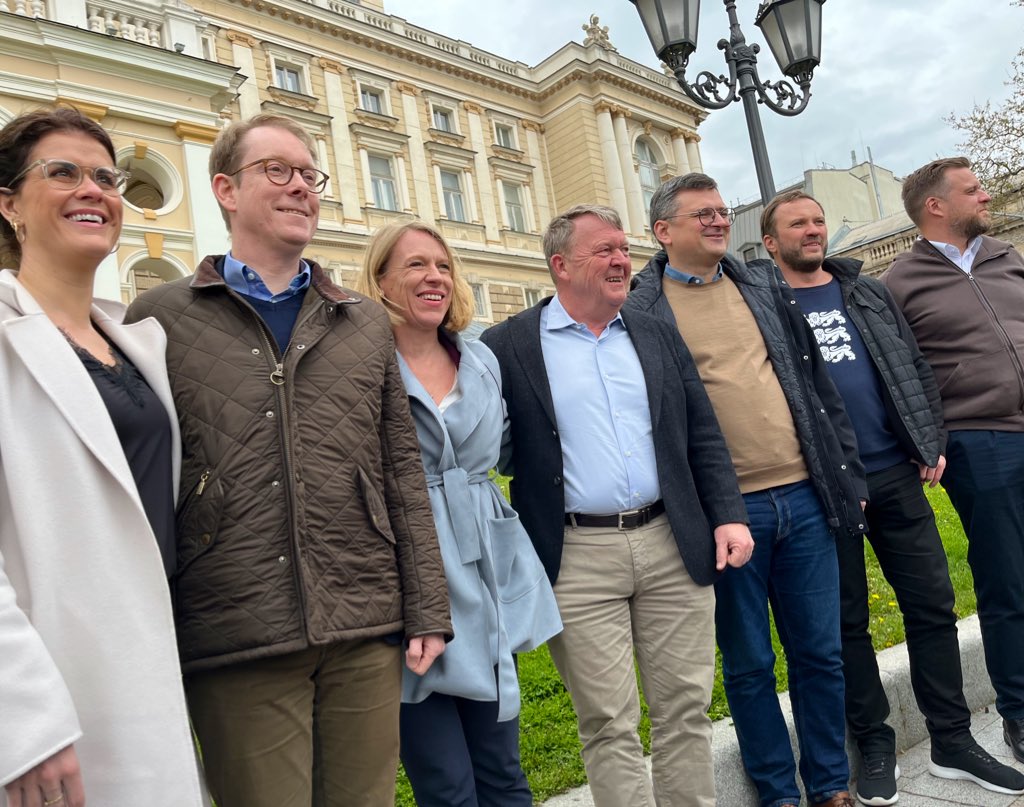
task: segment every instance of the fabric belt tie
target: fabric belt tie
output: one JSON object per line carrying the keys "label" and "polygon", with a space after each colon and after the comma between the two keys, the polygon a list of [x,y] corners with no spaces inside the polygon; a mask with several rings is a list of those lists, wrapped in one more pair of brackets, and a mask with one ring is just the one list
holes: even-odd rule
{"label": "fabric belt tie", "polygon": [[664,500],[658,500],[652,504],[636,509],[608,515],[596,515],[577,513],[565,513],[565,524],[570,526],[583,527],[616,528],[622,530],[635,529],[648,523],[665,512]]}
{"label": "fabric belt tie", "polygon": [[481,560],[481,551],[478,527],[469,485],[481,484],[488,481],[487,473],[468,474],[461,466],[446,470],[441,474],[426,475],[428,488],[441,486],[446,499],[461,562],[465,564]]}
{"label": "fabric belt tie", "polygon": [[[438,474],[426,474],[427,488],[441,487],[445,496],[462,564],[474,563],[482,560],[482,551],[476,517],[469,486],[486,483],[489,479],[488,473],[468,474],[463,468],[455,467]],[[498,697],[498,722],[506,721],[518,716],[521,707],[518,680],[507,633],[504,628],[501,607],[497,608],[498,659],[496,684],[498,693],[506,693],[506,698]],[[497,605],[498,599],[493,572],[481,576],[493,600]]]}

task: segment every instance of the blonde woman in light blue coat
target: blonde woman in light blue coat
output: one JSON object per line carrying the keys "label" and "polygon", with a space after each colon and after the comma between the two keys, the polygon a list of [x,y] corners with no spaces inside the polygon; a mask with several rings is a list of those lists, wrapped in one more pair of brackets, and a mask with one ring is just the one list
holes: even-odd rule
{"label": "blonde woman in light blue coat", "polygon": [[463,339],[458,333],[473,319],[473,297],[442,234],[422,221],[410,220],[385,226],[370,240],[362,278],[363,291],[386,306],[391,314],[401,370],[418,436],[451,598],[454,639],[426,675],[404,674],[401,725],[401,756],[419,807],[529,807],[533,799],[519,760],[518,737],[519,690],[513,654],[535,648],[562,629],[556,602],[541,564],[519,519],[488,474],[497,462],[507,423],[496,358],[483,343]]}

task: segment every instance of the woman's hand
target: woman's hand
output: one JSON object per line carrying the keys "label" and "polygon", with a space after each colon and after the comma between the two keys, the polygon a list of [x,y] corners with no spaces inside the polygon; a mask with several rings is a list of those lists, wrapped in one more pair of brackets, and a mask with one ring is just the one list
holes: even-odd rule
{"label": "woman's hand", "polygon": [[69,745],[10,783],[5,788],[9,807],[85,807],[85,796],[79,763],[73,745]]}

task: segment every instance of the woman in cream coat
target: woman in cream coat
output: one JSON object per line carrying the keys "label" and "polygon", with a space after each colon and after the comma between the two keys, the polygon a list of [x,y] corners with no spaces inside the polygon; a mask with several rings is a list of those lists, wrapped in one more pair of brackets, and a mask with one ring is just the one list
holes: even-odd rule
{"label": "woman in cream coat", "polygon": [[368,245],[362,283],[369,296],[384,303],[391,314],[400,367],[418,437],[451,600],[454,638],[426,675],[404,674],[401,720],[401,756],[419,807],[530,807],[533,798],[520,764],[518,742],[519,690],[513,654],[533,649],[561,630],[557,606],[545,572],[518,517],[488,475],[497,462],[507,424],[496,358],[483,343],[465,340],[457,333],[472,321],[472,292],[458,273],[456,262],[441,234],[421,221],[406,221],[382,227]]}
{"label": "woman in cream coat", "polygon": [[[135,807],[200,807],[204,802],[183,696],[166,574],[173,561],[173,508],[180,451],[176,421],[164,364],[165,335],[153,320],[122,326],[122,305],[90,301],[96,266],[118,243],[123,175],[115,169],[113,147],[104,130],[72,109],[56,109],[24,114],[0,130],[0,249],[9,268],[0,272],[0,688],[0,804],[15,807]],[[139,427],[134,444],[94,377],[106,368],[133,384],[126,408]],[[161,433],[162,449],[149,455],[156,465],[137,476],[139,454],[125,451],[155,432]],[[164,504],[154,506],[153,489]]]}

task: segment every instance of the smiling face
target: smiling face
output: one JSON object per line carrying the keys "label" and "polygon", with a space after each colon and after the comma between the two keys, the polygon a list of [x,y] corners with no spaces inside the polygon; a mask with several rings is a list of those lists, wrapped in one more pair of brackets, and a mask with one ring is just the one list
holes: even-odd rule
{"label": "smiling face", "polygon": [[[319,196],[311,192],[296,171],[286,185],[276,185],[265,176],[263,165],[255,165],[230,177],[224,174],[215,174],[212,185],[219,202],[228,213],[231,224],[232,254],[245,263],[251,262],[246,256],[252,256],[253,265],[259,267],[268,254],[298,259],[316,231],[319,209]],[[241,143],[237,165],[242,166],[257,160],[275,158],[290,166],[316,168],[313,156],[296,136],[284,129],[274,126],[259,126],[246,133]]]}
{"label": "smiling face", "polygon": [[778,206],[775,212],[775,234],[766,234],[763,239],[766,248],[783,271],[804,274],[814,274],[820,269],[825,256],[828,238],[824,213],[815,200],[802,198]]}
{"label": "smiling face", "polygon": [[697,275],[712,275],[728,248],[731,223],[720,215],[716,215],[709,226],[703,225],[697,216],[680,215],[707,208],[716,210],[726,208],[718,189],[682,190],[675,197],[676,204],[673,217],[655,222],[655,233],[668,255],[670,264],[677,269]]}
{"label": "smiling face", "polygon": [[[64,265],[87,261],[95,268],[114,248],[120,235],[122,220],[122,200],[119,194],[108,195],[93,180],[89,171],[85,171],[81,184],[73,190],[59,187],[46,180],[39,166],[29,169],[12,195],[0,196],[0,212],[10,221],[18,222],[23,234],[21,267]],[[87,134],[75,131],[62,131],[49,134],[39,140],[28,156],[26,166],[38,160],[62,160],[72,162],[84,168],[111,167],[113,162],[105,147]]]}
{"label": "smiling face", "polygon": [[573,235],[565,255],[557,254],[552,256],[551,265],[560,301],[568,313],[579,322],[602,329],[614,317],[626,300],[632,268],[629,256],[629,242],[624,232],[594,215],[586,214],[574,219]]}
{"label": "smiling face", "polygon": [[452,301],[453,285],[451,257],[440,242],[430,234],[421,230],[410,229],[401,235],[392,249],[379,280],[381,290],[386,298],[399,309],[404,322],[398,327],[423,332],[435,332],[444,323]]}

